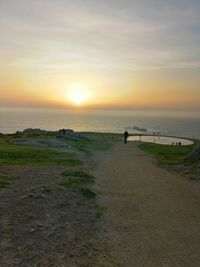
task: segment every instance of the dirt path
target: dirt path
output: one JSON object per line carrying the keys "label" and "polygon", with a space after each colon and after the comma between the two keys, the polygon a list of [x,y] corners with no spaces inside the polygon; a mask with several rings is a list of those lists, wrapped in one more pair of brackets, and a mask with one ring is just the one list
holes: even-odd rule
{"label": "dirt path", "polygon": [[199,185],[194,185],[182,177],[178,176],[158,167],[153,164],[152,159],[139,150],[136,144],[132,143],[126,145],[118,144],[112,157],[104,163],[96,173],[98,185],[102,192],[101,199],[102,204],[107,207],[105,218],[106,237],[110,245],[112,252],[112,256],[124,267],[147,267],[167,267],[200,266],[200,200]]}

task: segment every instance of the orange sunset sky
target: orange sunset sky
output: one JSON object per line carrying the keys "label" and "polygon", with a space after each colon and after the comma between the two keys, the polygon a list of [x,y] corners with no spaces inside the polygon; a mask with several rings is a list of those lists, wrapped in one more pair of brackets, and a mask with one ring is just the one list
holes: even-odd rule
{"label": "orange sunset sky", "polygon": [[44,1],[18,0],[0,0],[0,7],[0,106],[67,107],[138,109],[167,109],[200,110],[200,2],[195,0],[189,1],[181,0],[159,1],[153,0],[123,1],[105,0],[99,1],[77,0],[73,1],[55,0]]}

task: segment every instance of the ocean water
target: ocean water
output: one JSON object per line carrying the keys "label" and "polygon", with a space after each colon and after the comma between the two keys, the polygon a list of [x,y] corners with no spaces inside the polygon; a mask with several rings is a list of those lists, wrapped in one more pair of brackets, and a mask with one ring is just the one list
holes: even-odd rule
{"label": "ocean water", "polygon": [[150,135],[152,136],[146,135],[133,135],[135,136],[130,136],[128,139],[128,141],[137,141],[148,142],[158,144],[169,145],[173,145],[175,146],[180,144],[185,146],[190,145],[192,145],[194,142],[188,139],[179,138],[175,137],[169,137],[157,135]]}
{"label": "ocean water", "polygon": [[139,133],[141,128],[147,133],[151,133],[158,130],[162,134],[179,136],[183,137],[196,138],[200,139],[200,112],[166,112],[144,111],[133,111],[109,110],[105,111],[99,110],[90,110],[86,111],[76,110],[51,109],[31,108],[0,108],[0,132],[5,133],[13,133],[28,128],[39,128],[47,130],[57,130],[63,128],[68,128],[77,131],[111,132],[119,133],[123,133],[124,129],[127,128],[129,132],[135,133]]}

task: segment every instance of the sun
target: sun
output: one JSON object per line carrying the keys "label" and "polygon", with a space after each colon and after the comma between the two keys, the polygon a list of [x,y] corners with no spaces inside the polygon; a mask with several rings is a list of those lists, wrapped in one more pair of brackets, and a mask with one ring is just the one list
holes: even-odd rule
{"label": "sun", "polygon": [[81,105],[87,101],[89,97],[89,91],[87,86],[82,84],[72,84],[69,88],[68,92],[67,97],[72,103],[78,106]]}

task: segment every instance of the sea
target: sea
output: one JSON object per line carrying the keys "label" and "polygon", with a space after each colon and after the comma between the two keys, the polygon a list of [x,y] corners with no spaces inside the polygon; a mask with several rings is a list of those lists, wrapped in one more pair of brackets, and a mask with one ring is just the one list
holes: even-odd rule
{"label": "sea", "polygon": [[22,131],[27,128],[38,128],[46,130],[72,129],[76,131],[118,133],[123,133],[126,128],[131,133],[147,133],[159,132],[159,134],[200,139],[200,111],[187,112],[177,111],[163,111],[141,110],[79,110],[81,109],[73,110],[61,109],[39,108],[16,108],[0,107],[0,133],[14,133],[17,131]]}

